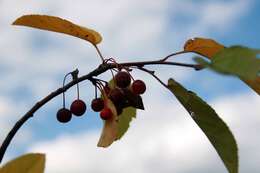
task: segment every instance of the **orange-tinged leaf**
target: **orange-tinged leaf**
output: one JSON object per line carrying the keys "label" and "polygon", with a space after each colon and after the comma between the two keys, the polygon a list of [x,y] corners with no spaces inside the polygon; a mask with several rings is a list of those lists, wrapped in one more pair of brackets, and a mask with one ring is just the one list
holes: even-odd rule
{"label": "orange-tinged leaf", "polygon": [[224,48],[225,48],[224,46],[211,39],[203,38],[195,38],[187,41],[184,46],[184,51],[197,53],[210,59],[218,52]]}
{"label": "orange-tinged leaf", "polygon": [[[184,46],[184,50],[188,52],[193,52],[201,55],[206,57],[210,59],[212,59],[214,55],[215,55],[219,52],[224,48],[226,47],[222,45],[214,40],[205,38],[195,38],[187,41]],[[260,77],[258,77],[254,80],[248,80],[240,78],[243,81],[257,93],[260,95]]]}
{"label": "orange-tinged leaf", "polygon": [[16,20],[13,24],[14,25],[19,25],[31,27],[40,29],[45,30],[62,33],[77,37],[85,40],[91,42],[91,43],[96,45],[102,41],[102,39],[101,35],[97,32],[91,29],[89,29],[85,27],[77,25],[67,20],[59,18],[59,17],[44,15],[24,15]]}
{"label": "orange-tinged leaf", "polygon": [[100,147],[107,147],[109,146],[117,139],[118,135],[118,118],[116,109],[112,101],[107,98],[105,100],[105,106],[111,109],[112,113],[113,113],[113,117],[111,119],[107,120],[104,121],[104,124],[101,136],[100,137],[99,141],[97,146]]}
{"label": "orange-tinged leaf", "polygon": [[250,85],[250,89],[251,88],[257,93],[258,93],[259,96],[260,94],[260,77],[258,77],[254,80],[246,80],[240,79],[243,80],[249,87]]}

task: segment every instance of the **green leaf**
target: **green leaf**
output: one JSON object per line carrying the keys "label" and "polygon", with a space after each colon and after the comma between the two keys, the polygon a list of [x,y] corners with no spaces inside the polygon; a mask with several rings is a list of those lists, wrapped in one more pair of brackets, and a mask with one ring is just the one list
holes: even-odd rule
{"label": "green leaf", "polygon": [[43,154],[26,154],[11,161],[6,164],[2,167],[0,169],[0,173],[42,173],[44,172],[45,162],[45,155]]}
{"label": "green leaf", "polygon": [[[116,108],[117,112],[121,114],[119,115],[118,114],[118,119],[117,124],[118,128],[117,137],[116,141],[117,140],[121,139],[123,136],[127,131],[130,126],[130,122],[131,122],[133,118],[136,118],[136,108],[140,109],[144,109],[142,98],[139,96],[134,95],[129,89],[122,89],[122,90],[124,93],[127,100],[127,102],[125,106],[124,104],[122,108],[120,105],[116,105]],[[109,82],[109,86],[112,90],[113,89],[116,87],[115,83],[113,79],[112,78]],[[120,112],[123,112],[121,113]]]}
{"label": "green leaf", "polygon": [[116,84],[114,80],[113,79],[113,78],[108,82],[109,88],[114,89],[116,86]]}
{"label": "green leaf", "polygon": [[195,58],[195,61],[216,71],[225,74],[229,74],[238,76],[244,79],[246,79],[253,80],[257,78],[258,74],[260,71],[260,60],[257,56],[260,52],[260,50],[251,49],[246,47],[240,46],[231,46],[233,47],[225,48],[221,50],[213,56],[210,63],[200,58]]}
{"label": "green leaf", "polygon": [[133,118],[136,118],[136,109],[132,107],[126,107],[128,108],[124,108],[122,114],[119,115],[118,126],[119,130],[118,128],[118,138],[117,138],[118,140],[121,139],[121,138],[127,131]]}
{"label": "green leaf", "polygon": [[201,129],[207,137],[216,150],[218,154],[224,163],[229,172],[230,173],[238,173],[238,151],[236,142],[234,137],[227,125],[223,121],[210,106],[194,93],[185,89],[184,87],[172,79],[169,79],[168,84],[169,89],[177,98],[189,113],[193,119]]}

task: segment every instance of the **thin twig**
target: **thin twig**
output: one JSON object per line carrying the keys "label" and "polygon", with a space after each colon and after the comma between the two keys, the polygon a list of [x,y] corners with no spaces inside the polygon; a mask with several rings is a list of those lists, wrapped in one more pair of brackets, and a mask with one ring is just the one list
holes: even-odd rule
{"label": "thin twig", "polygon": [[169,59],[170,57],[182,54],[187,53],[189,52],[183,51],[178,51],[180,52],[176,52],[166,56],[166,57],[160,60],[163,62]]}
{"label": "thin twig", "polygon": [[64,92],[76,84],[77,84],[82,81],[86,80],[90,80],[91,81],[92,76],[96,76],[102,73],[113,67],[110,65],[102,65],[88,74],[81,77],[76,80],[74,80],[65,85],[61,88],[59,88],[53,92],[48,95],[44,98],[38,102],[24,115],[22,117],[14,126],[11,130],[7,135],[7,136],[3,142],[0,149],[0,164],[2,160],[7,148],[9,145],[11,141],[17,132],[26,121],[31,118],[36,111],[44,105],[55,97]]}
{"label": "thin twig", "polygon": [[171,65],[176,66],[187,67],[194,68],[196,71],[198,68],[198,64],[188,64],[184,63],[172,62],[164,62],[160,60],[156,61],[149,61],[137,62],[121,63],[120,65],[129,67],[134,66],[141,67],[145,65]]}
{"label": "thin twig", "polygon": [[151,75],[160,83],[165,87],[168,88],[168,87],[159,77],[155,75],[154,71],[151,71],[147,69],[142,67],[139,67],[137,68],[145,72],[146,72]]}

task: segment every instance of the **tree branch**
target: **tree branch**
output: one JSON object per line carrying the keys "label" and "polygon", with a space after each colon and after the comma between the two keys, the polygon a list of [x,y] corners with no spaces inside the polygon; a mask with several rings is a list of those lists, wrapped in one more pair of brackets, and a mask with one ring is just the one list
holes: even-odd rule
{"label": "tree branch", "polygon": [[186,67],[194,68],[195,70],[199,69],[197,64],[188,64],[172,62],[167,62],[160,60],[156,60],[158,61],[152,61],[134,62],[122,63],[118,64],[114,63],[103,63],[97,68],[91,72],[87,74],[73,80],[67,84],[62,87],[57,89],[35,104],[26,114],[22,116],[22,118],[18,121],[16,123],[9,133],[8,133],[6,138],[4,140],[0,148],[0,163],[1,163],[5,153],[10,143],[15,135],[22,126],[28,120],[32,117],[33,117],[34,113],[44,105],[55,97],[61,94],[66,91],[73,86],[83,81],[88,80],[92,81],[93,83],[93,77],[101,74],[111,69],[116,68],[119,66],[128,67],[137,67],[142,70],[146,71],[142,69],[143,66],[148,65],[170,65]]}

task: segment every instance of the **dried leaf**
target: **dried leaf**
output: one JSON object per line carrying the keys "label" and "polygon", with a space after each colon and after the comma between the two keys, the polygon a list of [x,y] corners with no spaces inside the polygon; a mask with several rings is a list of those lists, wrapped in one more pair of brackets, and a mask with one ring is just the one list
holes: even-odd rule
{"label": "dried leaf", "polygon": [[42,173],[44,172],[45,164],[45,155],[43,154],[36,153],[34,154],[27,154],[19,157],[7,163],[2,167],[0,169],[0,173]]}
{"label": "dried leaf", "polygon": [[193,52],[201,55],[206,57],[210,59],[213,56],[218,52],[224,48],[224,46],[211,39],[201,38],[195,38],[187,41],[184,46],[184,50],[188,52]]}
{"label": "dried leaf", "polygon": [[229,172],[230,173],[238,173],[238,150],[236,142],[234,136],[225,123],[210,106],[194,93],[185,89],[184,87],[172,79],[169,79],[168,84],[169,89],[176,97],[185,108],[191,116],[196,123],[201,129],[207,137],[216,150]]}
{"label": "dried leaf", "polygon": [[121,138],[127,131],[133,118],[136,118],[136,109],[132,107],[126,107],[128,108],[124,108],[122,114],[119,115],[118,126],[118,133],[117,140],[121,139]]}
{"label": "dried leaf", "polygon": [[112,113],[113,113],[113,117],[111,119],[107,120],[104,121],[104,124],[102,132],[97,146],[100,147],[107,147],[111,145],[117,138],[118,134],[118,117],[116,109],[114,105],[111,100],[107,99],[105,99],[105,106],[111,109]]}
{"label": "dried leaf", "polygon": [[[140,109],[144,109],[143,103],[141,97],[133,94],[129,89],[125,88],[126,89],[122,89],[126,98],[126,103],[121,105],[115,105],[116,111],[117,109],[118,119],[117,125],[118,129],[117,136],[117,140],[121,139],[125,133],[126,133],[130,126],[130,124],[133,118],[136,118],[136,108]],[[115,83],[113,79],[111,79],[108,84],[110,89],[114,89],[116,87]],[[100,96],[103,97],[105,97],[105,95]]]}
{"label": "dried leaf", "polygon": [[40,29],[45,30],[62,33],[77,37],[85,40],[90,42],[95,45],[101,42],[103,40],[102,39],[101,35],[97,32],[91,29],[81,26],[75,24],[67,20],[59,18],[59,17],[44,15],[24,15],[16,20],[13,24],[14,25],[19,25],[31,27]]}

